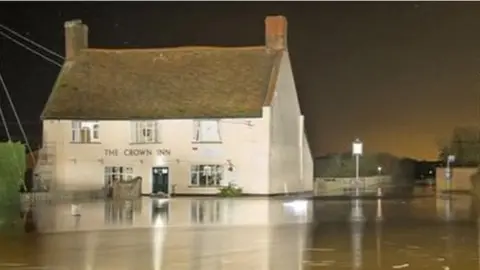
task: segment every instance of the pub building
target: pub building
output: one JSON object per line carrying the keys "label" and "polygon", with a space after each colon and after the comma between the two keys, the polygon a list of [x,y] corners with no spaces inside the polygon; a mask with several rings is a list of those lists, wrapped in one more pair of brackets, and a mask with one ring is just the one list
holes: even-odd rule
{"label": "pub building", "polygon": [[113,49],[91,48],[88,44],[88,27],[79,20],[67,21],[65,25],[66,59],[42,113],[43,129],[43,144],[36,172],[51,190],[100,190],[113,182],[142,177],[142,194],[162,193],[191,194],[217,194],[219,187],[235,182],[247,194],[263,195],[312,191],[313,179],[313,162],[304,127],[304,117],[300,109],[287,46],[287,22],[284,16],[268,16],[265,21],[265,44],[248,47],[208,47],[190,46],[170,48],[138,49]]}

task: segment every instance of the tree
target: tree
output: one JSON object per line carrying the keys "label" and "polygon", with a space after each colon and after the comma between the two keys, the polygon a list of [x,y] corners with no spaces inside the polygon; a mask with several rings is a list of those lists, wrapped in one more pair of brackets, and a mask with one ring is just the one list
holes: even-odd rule
{"label": "tree", "polygon": [[476,166],[480,164],[480,131],[478,127],[455,127],[450,138],[446,143],[439,145],[439,149],[438,158],[442,161],[446,161],[448,155],[455,155],[455,165],[460,166]]}
{"label": "tree", "polygon": [[[355,177],[356,171],[355,157],[350,153],[343,153],[339,154],[330,154],[326,156],[315,159],[315,175],[318,177]],[[364,154],[359,161],[359,175],[363,177],[366,176],[371,176],[378,175],[377,167],[382,166],[382,172],[387,173],[385,174],[391,173],[391,169],[393,166],[391,161],[393,156],[386,154]]]}

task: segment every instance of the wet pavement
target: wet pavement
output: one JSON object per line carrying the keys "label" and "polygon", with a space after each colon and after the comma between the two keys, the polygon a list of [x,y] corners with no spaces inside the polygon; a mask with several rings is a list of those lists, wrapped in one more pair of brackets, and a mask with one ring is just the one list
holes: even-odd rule
{"label": "wet pavement", "polygon": [[78,208],[79,216],[72,216],[72,206],[68,204],[38,205],[23,219],[29,221],[20,228],[30,233],[0,233],[0,269],[14,269],[148,270],[171,270],[270,269],[274,270],[317,269],[441,269],[480,269],[479,226],[476,202],[469,195],[455,194],[438,196],[410,196],[378,199],[340,200],[308,200],[288,198],[249,198],[229,199],[207,198],[176,198],[164,200],[146,198],[136,201],[82,203]]}

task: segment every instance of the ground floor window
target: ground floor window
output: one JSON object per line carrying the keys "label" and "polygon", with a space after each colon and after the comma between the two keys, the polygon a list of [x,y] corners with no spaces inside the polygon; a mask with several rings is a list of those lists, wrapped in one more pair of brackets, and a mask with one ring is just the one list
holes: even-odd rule
{"label": "ground floor window", "polygon": [[221,182],[223,179],[223,165],[213,165],[191,165],[191,178],[190,185],[194,186],[207,187],[213,187],[220,186]]}
{"label": "ground floor window", "polygon": [[133,168],[131,167],[115,166],[106,166],[105,169],[105,183],[107,186],[111,185],[116,181],[123,181],[132,180],[133,178]]}
{"label": "ground floor window", "polygon": [[191,200],[191,221],[194,223],[198,223],[203,224],[208,223],[212,223],[212,224],[221,222],[221,205],[222,201],[218,200]]}

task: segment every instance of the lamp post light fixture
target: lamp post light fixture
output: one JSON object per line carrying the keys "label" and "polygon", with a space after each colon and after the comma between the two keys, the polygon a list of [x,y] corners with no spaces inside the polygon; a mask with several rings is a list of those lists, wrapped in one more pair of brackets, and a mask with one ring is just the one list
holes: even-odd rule
{"label": "lamp post light fixture", "polygon": [[378,175],[381,175],[382,173],[382,169],[384,169],[380,166],[378,166],[377,169]]}

